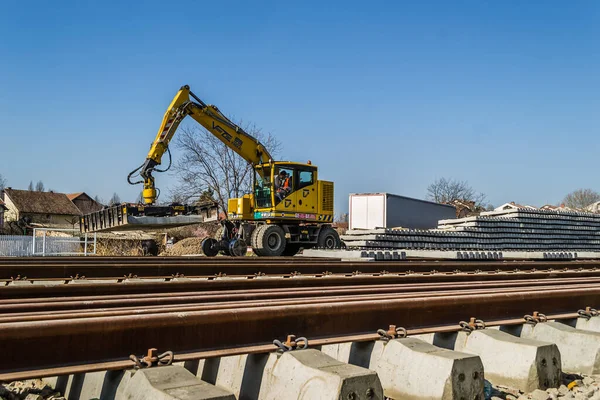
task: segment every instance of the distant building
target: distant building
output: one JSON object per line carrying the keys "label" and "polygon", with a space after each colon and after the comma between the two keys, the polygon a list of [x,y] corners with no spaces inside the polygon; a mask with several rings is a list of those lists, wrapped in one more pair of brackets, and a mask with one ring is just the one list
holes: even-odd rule
{"label": "distant building", "polygon": [[40,192],[24,190],[17,190],[7,187],[4,191],[4,204],[7,210],[4,213],[4,221],[13,221],[26,220],[29,225],[33,226],[59,228],[73,228],[77,226],[81,212],[73,202],[68,198],[66,194],[50,192]]}
{"label": "distant building", "polygon": [[4,214],[8,209],[2,199],[0,199],[0,229],[1,231],[4,227]]}
{"label": "distant building", "polygon": [[565,206],[565,204],[560,204],[562,205],[558,206],[548,204],[541,207],[540,208],[541,210],[556,211],[574,211],[574,210],[570,208]]}
{"label": "distant building", "polygon": [[84,192],[79,193],[67,194],[68,199],[75,204],[75,205],[79,210],[82,214],[87,214],[102,210],[104,207],[103,205],[97,202]]}
{"label": "distant building", "polygon": [[500,206],[495,208],[494,211],[501,211],[513,209],[524,209],[522,208],[531,209],[537,209],[536,207],[528,205],[523,205],[513,202],[509,202],[511,203],[506,203]]}
{"label": "distant building", "polygon": [[587,206],[585,210],[589,212],[598,213],[600,213],[600,201],[596,202],[591,204],[592,205]]}

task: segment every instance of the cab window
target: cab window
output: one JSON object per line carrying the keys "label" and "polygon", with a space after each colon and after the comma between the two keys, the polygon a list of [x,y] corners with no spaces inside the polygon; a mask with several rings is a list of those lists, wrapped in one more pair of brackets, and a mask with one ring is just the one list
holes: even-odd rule
{"label": "cab window", "polygon": [[272,187],[270,179],[270,175],[271,169],[267,167],[261,170],[257,168],[255,176],[255,186],[254,190],[256,206],[258,208],[268,208],[272,206]]}
{"label": "cab window", "polygon": [[298,173],[298,181],[299,181],[298,185],[298,189],[311,185],[314,183],[314,176],[313,171],[305,170],[300,170]]}

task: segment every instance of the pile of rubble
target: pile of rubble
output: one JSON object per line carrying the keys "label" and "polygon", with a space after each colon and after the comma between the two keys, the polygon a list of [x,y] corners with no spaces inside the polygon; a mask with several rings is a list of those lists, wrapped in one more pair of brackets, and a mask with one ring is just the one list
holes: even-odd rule
{"label": "pile of rubble", "polygon": [[517,389],[494,385],[488,388],[486,383],[486,399],[497,400],[556,400],[560,399],[567,400],[585,400],[589,399],[596,400],[600,400],[600,383],[597,376],[588,376],[573,374],[562,374],[562,383],[559,388],[551,388],[544,390],[537,389],[530,393],[525,393]]}
{"label": "pile of rubble", "polygon": [[177,242],[160,254],[160,256],[179,256],[194,255],[198,255],[202,254],[201,245],[203,238],[197,237],[189,237],[191,238],[186,238]]}
{"label": "pile of rubble", "polygon": [[342,238],[348,248],[375,249],[458,250],[507,251],[578,251],[595,252],[600,251],[600,215],[592,213],[547,210],[524,208],[485,212],[477,216],[439,221],[437,229],[425,230],[394,229],[350,230]]}
{"label": "pile of rubble", "polygon": [[33,379],[31,380],[10,382],[10,383],[0,384],[0,399],[13,400],[66,400],[63,396],[40,379]]}

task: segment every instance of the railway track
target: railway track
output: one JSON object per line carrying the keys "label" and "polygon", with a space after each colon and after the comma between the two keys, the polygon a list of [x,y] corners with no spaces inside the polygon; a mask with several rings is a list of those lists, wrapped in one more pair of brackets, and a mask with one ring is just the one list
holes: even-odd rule
{"label": "railway track", "polygon": [[[131,258],[0,259],[0,276],[6,283],[0,290],[0,341],[3,347],[3,362],[0,368],[0,380],[127,367],[129,354],[143,354],[150,348],[173,351],[178,362],[222,355],[274,350],[271,340],[291,334],[306,336],[315,344],[376,339],[376,330],[392,325],[404,326],[412,333],[459,329],[458,322],[474,316],[496,324],[519,324],[524,316],[538,310],[552,316],[574,317],[578,309],[596,305],[600,295],[600,263],[591,261],[518,261],[478,262],[407,261],[370,263],[295,259],[250,259],[238,264],[227,258],[212,260],[181,257],[171,259]],[[16,273],[27,279],[6,279]],[[72,278],[73,274],[86,274],[86,279]]]}
{"label": "railway track", "polygon": [[0,258],[0,280],[7,284],[14,281],[55,281],[85,279],[98,279],[149,278],[171,279],[179,277],[257,277],[262,276],[333,275],[382,274],[497,272],[574,271],[581,270],[594,271],[600,268],[600,261],[594,260],[552,261],[477,261],[419,260],[370,262],[296,258],[269,258],[247,257],[243,259],[223,257],[212,259],[199,257],[147,258],[133,257],[65,257],[64,259],[42,258]]}

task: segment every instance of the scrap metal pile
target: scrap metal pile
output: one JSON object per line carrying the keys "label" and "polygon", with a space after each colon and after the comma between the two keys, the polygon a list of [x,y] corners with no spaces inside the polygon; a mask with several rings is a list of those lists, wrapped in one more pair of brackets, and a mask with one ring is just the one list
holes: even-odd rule
{"label": "scrap metal pile", "polygon": [[486,212],[478,216],[439,221],[437,229],[425,230],[392,229],[350,230],[342,238],[348,248],[357,249],[400,249],[445,250],[518,251],[573,251],[600,252],[600,214],[577,212],[554,211],[522,208],[498,211]]}

